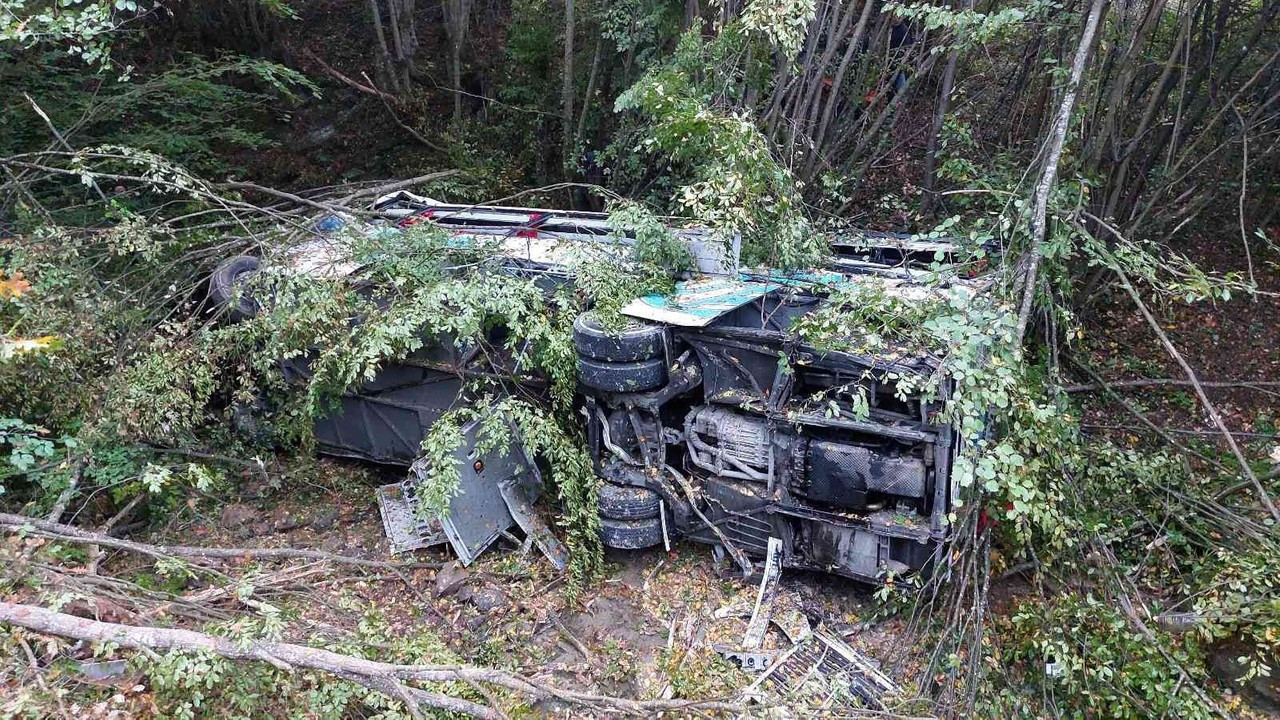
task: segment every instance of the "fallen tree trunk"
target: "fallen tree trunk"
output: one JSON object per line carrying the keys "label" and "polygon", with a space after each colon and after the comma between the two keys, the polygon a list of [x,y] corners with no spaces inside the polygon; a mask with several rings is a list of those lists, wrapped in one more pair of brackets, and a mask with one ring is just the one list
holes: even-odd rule
{"label": "fallen tree trunk", "polygon": [[0,528],[26,532],[34,536],[86,543],[133,552],[157,558],[181,557],[207,559],[303,559],[325,561],[363,567],[397,570],[419,568],[439,568],[441,563],[400,563],[352,557],[318,550],[289,548],[226,548],[187,546],[161,546],[126,540],[84,530],[70,525],[0,512]]}
{"label": "fallen tree trunk", "polygon": [[745,710],[742,703],[717,701],[635,700],[596,695],[543,684],[531,678],[507,671],[462,665],[401,665],[370,660],[292,643],[264,641],[245,642],[189,630],[125,625],[91,620],[30,605],[0,602],[0,622],[42,633],[135,649],[203,651],[232,659],[267,662],[287,672],[300,667],[326,672],[377,690],[394,699],[484,718],[502,718],[500,711],[463,699],[433,693],[405,684],[411,682],[460,682],[500,687],[533,700],[550,699],[602,711],[638,715],[655,715],[663,712],[704,710],[740,714]]}
{"label": "fallen tree trunk", "polygon": [[[424,705],[488,719],[502,718],[501,713],[473,702],[405,686],[391,670],[394,666],[313,648],[285,643],[256,642],[246,643],[193,631],[99,622],[33,606],[0,602],[0,621],[38,632],[100,643],[113,643],[121,647],[152,650],[169,649],[204,651],[232,659],[265,661],[288,671],[301,667],[325,671],[371,688],[411,705]],[[459,678],[424,670],[425,679],[454,680]]]}
{"label": "fallen tree trunk", "polygon": [[[1175,387],[1194,387],[1193,383],[1188,380],[1158,378],[1149,379],[1120,380],[1087,384],[1070,385],[1062,388],[1063,392],[1072,393],[1087,392],[1109,388],[1141,388],[1170,386]],[[1198,384],[1205,388],[1265,388],[1280,387],[1280,382],[1274,381],[1267,381],[1237,380],[1235,381],[1203,381]]]}

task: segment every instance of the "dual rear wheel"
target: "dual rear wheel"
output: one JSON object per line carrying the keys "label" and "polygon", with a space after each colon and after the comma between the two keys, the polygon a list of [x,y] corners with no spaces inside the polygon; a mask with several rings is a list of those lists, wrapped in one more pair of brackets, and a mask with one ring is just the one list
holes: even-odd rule
{"label": "dual rear wheel", "polygon": [[599,513],[601,517],[601,535],[604,546],[621,549],[637,549],[655,546],[663,543],[663,535],[661,514],[662,510],[659,495],[646,487],[622,486],[606,482],[599,489]]}
{"label": "dual rear wheel", "polygon": [[[573,340],[578,357],[579,383],[585,387],[610,393],[631,393],[652,390],[662,386],[667,379],[665,332],[661,327],[631,322],[618,329],[606,329],[590,311],[576,318],[573,329]],[[609,548],[637,549],[655,546],[663,543],[662,506],[658,494],[644,487],[619,485],[604,481],[599,488],[598,499],[602,543]]]}
{"label": "dual rear wheel", "polygon": [[667,371],[665,357],[665,330],[660,327],[631,322],[618,329],[606,329],[590,311],[576,318],[573,329],[573,340],[578,357],[579,382],[586,387],[607,392],[620,393],[642,392],[660,387],[667,381]]}

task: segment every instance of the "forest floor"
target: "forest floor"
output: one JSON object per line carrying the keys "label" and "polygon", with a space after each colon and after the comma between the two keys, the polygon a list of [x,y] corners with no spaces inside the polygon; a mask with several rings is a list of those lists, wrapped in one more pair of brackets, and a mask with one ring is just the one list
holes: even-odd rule
{"label": "forest floor", "polygon": [[[1225,302],[1166,303],[1152,308],[1166,333],[1202,382],[1234,383],[1227,387],[1205,387],[1208,396],[1217,405],[1225,423],[1244,444],[1263,449],[1280,441],[1280,385],[1249,385],[1249,381],[1280,383],[1280,227],[1269,228],[1269,247],[1251,237],[1253,273],[1260,292],[1255,297],[1240,293]],[[1148,378],[1187,379],[1123,291],[1113,291],[1100,300],[1094,312],[1084,317],[1085,338],[1075,357],[1085,359],[1094,371],[1108,381]],[[1117,392],[1156,425],[1170,429],[1173,435],[1193,445],[1207,445],[1225,450],[1209,417],[1199,405],[1192,388],[1183,384],[1158,387],[1117,388]],[[1082,393],[1086,431],[1116,433],[1134,446],[1153,439],[1152,432],[1136,417],[1101,391]],[[1186,244],[1185,250],[1206,271],[1217,273],[1235,272],[1248,279],[1248,263],[1239,236],[1228,235],[1214,242],[1204,239]],[[1079,383],[1088,384],[1092,379],[1074,367]]]}
{"label": "forest floor", "polygon": [[[742,579],[732,566],[718,567],[710,547],[680,541],[669,550],[607,551],[605,577],[573,600],[564,580],[541,556],[501,540],[467,569],[460,566],[446,547],[428,548],[393,557],[383,530],[374,495],[376,483],[397,481],[395,471],[328,459],[292,465],[275,489],[247,484],[237,497],[196,499],[140,540],[157,544],[191,544],[204,546],[312,548],[364,559],[409,561],[431,566],[406,571],[405,576],[335,571],[301,582],[275,585],[267,573],[260,582],[288,622],[288,640],[313,645],[318,637],[359,634],[361,626],[384,625],[400,639],[417,638],[422,646],[439,648],[434,662],[465,662],[541,676],[561,686],[615,696],[638,698],[704,698],[731,695],[756,679],[719,656],[714,647],[739,647],[759,586]],[[813,573],[783,571],[780,593],[811,622],[839,635],[897,680],[914,679],[918,667],[906,620],[884,616],[869,587],[841,578]],[[765,649],[785,649],[790,643],[775,625],[766,639]],[[230,610],[239,601],[230,597],[224,602]]]}

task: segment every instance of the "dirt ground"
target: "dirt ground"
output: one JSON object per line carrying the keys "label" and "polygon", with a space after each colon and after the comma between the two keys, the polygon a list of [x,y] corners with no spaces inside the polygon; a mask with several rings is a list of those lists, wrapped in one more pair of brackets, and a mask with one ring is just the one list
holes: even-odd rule
{"label": "dirt ground", "polygon": [[[703,698],[728,695],[757,679],[724,659],[714,649],[739,647],[758,591],[758,579],[743,580],[732,563],[719,567],[710,546],[679,542],[670,550],[608,551],[606,577],[572,599],[565,578],[538,554],[501,540],[468,568],[461,567],[445,545],[392,556],[379,517],[372,487],[395,480],[395,471],[369,468],[347,461],[319,460],[283,479],[285,489],[246,492],[232,504],[193,502],[147,539],[151,542],[226,546],[314,548],[361,558],[421,563],[403,575],[331,572],[320,582],[270,590],[270,601],[285,610],[293,640],[304,642],[319,629],[354,631],[374,613],[399,635],[431,637],[455,660],[535,674],[576,689],[634,698]],[[886,674],[903,682],[915,664],[903,620],[885,619],[871,587],[840,578],[811,573],[783,571],[779,609],[836,634],[880,666]],[[782,650],[792,645],[776,625],[766,638],[765,648]]]}

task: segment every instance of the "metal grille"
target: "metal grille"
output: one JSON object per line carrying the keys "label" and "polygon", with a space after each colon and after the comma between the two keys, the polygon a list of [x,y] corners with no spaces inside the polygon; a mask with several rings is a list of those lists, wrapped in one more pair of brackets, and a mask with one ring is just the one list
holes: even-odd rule
{"label": "metal grille", "polygon": [[736,543],[743,547],[744,551],[754,554],[763,554],[767,551],[768,539],[772,531],[771,526],[766,522],[757,518],[744,516],[734,516],[723,523],[724,532]]}
{"label": "metal grille", "polygon": [[380,514],[393,554],[405,552],[442,543],[446,541],[441,525],[434,519],[426,520],[418,510],[418,504],[414,495],[414,482],[412,478],[401,482],[378,487],[376,493]]}
{"label": "metal grille", "polygon": [[842,639],[819,630],[784,654],[760,680],[781,696],[812,704],[827,706],[847,705],[853,699],[868,708],[879,711],[884,710],[883,696],[900,693],[900,687],[878,670],[877,664],[851,649]]}

